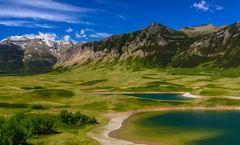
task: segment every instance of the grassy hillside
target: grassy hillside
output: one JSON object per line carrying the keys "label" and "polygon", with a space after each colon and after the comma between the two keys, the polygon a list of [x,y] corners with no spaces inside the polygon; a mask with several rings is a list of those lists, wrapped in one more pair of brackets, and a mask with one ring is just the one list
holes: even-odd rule
{"label": "grassy hillside", "polygon": [[[104,64],[88,65],[74,68],[70,71],[56,72],[52,72],[45,74],[29,76],[0,76],[0,113],[7,117],[20,112],[27,114],[44,114],[57,115],[63,110],[69,110],[73,112],[79,111],[90,116],[95,116],[101,126],[108,121],[102,114],[109,112],[117,112],[137,109],[158,107],[171,106],[214,106],[218,105],[227,106],[239,106],[240,100],[227,99],[223,96],[240,96],[240,73],[240,69],[235,68],[225,69],[214,67],[214,69],[207,69],[201,66],[193,69],[159,68],[146,68],[136,64],[136,68],[123,64],[105,66]],[[94,145],[98,143],[86,137],[85,133],[98,125],[88,125],[84,127],[80,127],[76,125],[66,125],[57,123],[53,129],[59,133],[49,135],[35,136],[28,141],[35,144],[58,145],[78,144],[85,145]],[[206,96],[202,99],[187,101],[158,101],[142,99],[138,99],[134,97],[128,97],[120,95],[96,95],[97,91],[115,92],[118,91],[127,92],[125,91],[144,92],[158,91],[161,92],[190,92],[197,95]]]}

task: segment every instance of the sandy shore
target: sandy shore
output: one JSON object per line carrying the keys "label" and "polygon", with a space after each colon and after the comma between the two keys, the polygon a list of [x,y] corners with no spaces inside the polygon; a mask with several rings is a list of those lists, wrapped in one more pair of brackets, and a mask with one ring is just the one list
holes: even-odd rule
{"label": "sandy shore", "polygon": [[166,108],[160,108],[148,109],[142,110],[132,111],[117,113],[106,114],[106,116],[110,118],[110,120],[107,125],[96,128],[87,133],[88,136],[94,139],[100,143],[102,145],[139,145],[141,144],[136,144],[131,142],[117,139],[110,137],[109,134],[113,131],[118,129],[121,128],[123,122],[130,116],[137,113],[144,112],[158,111],[183,110],[240,110],[240,107],[168,107]]}
{"label": "sandy shore", "polygon": [[240,98],[240,96],[223,96],[226,98],[239,100]]}
{"label": "sandy shore", "polygon": [[186,92],[188,93],[184,93],[183,96],[184,97],[190,98],[194,98],[199,99],[197,98],[202,98],[202,96],[199,96],[191,94],[192,93]]}
{"label": "sandy shore", "polygon": [[[107,125],[96,128],[87,133],[88,136],[94,139],[100,143],[102,145],[137,145],[131,142],[126,141],[113,138],[112,138],[109,136],[110,132],[111,132],[120,128],[121,128],[123,121],[127,119],[127,118],[133,114],[135,113],[133,112],[125,112],[121,113],[107,114],[106,116],[110,118],[110,120]],[[139,143],[138,145],[140,145]]]}

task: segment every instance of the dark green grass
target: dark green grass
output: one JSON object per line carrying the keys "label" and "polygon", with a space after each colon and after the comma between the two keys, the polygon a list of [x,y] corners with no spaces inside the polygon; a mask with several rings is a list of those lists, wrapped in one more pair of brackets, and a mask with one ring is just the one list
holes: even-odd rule
{"label": "dark green grass", "polygon": [[19,108],[28,108],[29,107],[28,104],[20,103],[14,103],[0,102],[0,107],[3,108],[12,108],[10,109]]}
{"label": "dark green grass", "polygon": [[101,89],[114,90],[118,90],[119,88],[118,87],[108,86],[98,86],[94,87],[97,89]]}
{"label": "dark green grass", "polygon": [[36,110],[42,110],[46,108],[42,105],[38,104],[34,104],[29,106],[31,107],[29,108]]}
{"label": "dark green grass", "polygon": [[37,110],[41,110],[46,109],[46,107],[42,105],[38,104],[32,104],[18,103],[12,103],[4,102],[0,102],[0,108],[15,109],[20,108],[18,109],[23,108],[27,108]]}
{"label": "dark green grass", "polygon": [[152,80],[157,79],[161,79],[163,78],[159,78],[148,76],[142,76],[142,79],[154,79]]}
{"label": "dark green grass", "polygon": [[32,92],[29,93],[36,97],[44,98],[48,98],[57,97],[55,98],[60,97],[71,97],[75,94],[71,91],[62,89],[46,89],[42,90],[35,90]]}
{"label": "dark green grass", "polygon": [[206,88],[200,91],[200,95],[207,96],[222,96],[227,95],[228,92],[226,92],[228,91],[220,88],[209,89],[211,88],[207,89],[209,88]]}
{"label": "dark green grass", "polygon": [[21,89],[26,90],[34,90],[45,89],[45,87],[41,86],[35,86],[31,87],[27,86],[23,86],[25,87],[21,87]]}
{"label": "dark green grass", "polygon": [[78,85],[82,86],[90,86],[94,85],[105,82],[108,80],[106,79],[98,79],[100,80],[95,80],[83,82]]}
{"label": "dark green grass", "polygon": [[[224,77],[239,77],[240,75],[240,67],[223,67],[207,65],[205,67],[205,64],[202,64],[198,66],[193,68],[177,68],[167,67],[166,69],[162,69],[168,73],[166,74],[173,75],[202,75],[215,77],[219,78]],[[158,70],[163,70],[161,69],[160,69]]]}
{"label": "dark green grass", "polygon": [[206,100],[204,100],[199,103],[198,104],[198,105],[203,106],[240,106],[240,100],[226,98],[212,97],[214,98],[210,98]]}

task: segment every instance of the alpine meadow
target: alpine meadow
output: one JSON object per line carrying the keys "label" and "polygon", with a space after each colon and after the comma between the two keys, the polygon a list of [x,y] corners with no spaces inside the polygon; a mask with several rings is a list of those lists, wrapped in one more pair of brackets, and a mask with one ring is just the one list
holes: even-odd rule
{"label": "alpine meadow", "polygon": [[240,4],[238,0],[227,1],[209,0],[185,0],[181,1],[171,0],[128,1],[124,0],[45,0],[38,1],[31,0],[0,0],[0,27],[1,33],[0,40],[0,145],[239,145],[240,113],[240,21],[239,8]]}

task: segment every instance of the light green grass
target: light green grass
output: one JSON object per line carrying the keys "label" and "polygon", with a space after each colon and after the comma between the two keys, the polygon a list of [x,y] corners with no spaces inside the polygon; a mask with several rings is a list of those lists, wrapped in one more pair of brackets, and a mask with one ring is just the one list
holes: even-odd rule
{"label": "light green grass", "polygon": [[[94,67],[84,66],[71,70],[73,71],[57,72],[53,72],[45,74],[28,76],[0,76],[0,114],[5,115],[11,115],[18,112],[33,113],[45,113],[56,114],[64,109],[68,109],[72,111],[80,111],[91,116],[96,116],[101,125],[105,124],[107,119],[103,115],[104,113],[111,112],[116,112],[165,106],[188,106],[201,105],[212,106],[220,104],[221,105],[236,105],[240,104],[240,100],[233,100],[237,103],[222,103],[222,101],[218,99],[209,101],[209,97],[216,96],[220,98],[227,95],[231,96],[240,96],[240,77],[231,77],[219,75],[218,76],[208,75],[191,75],[182,73],[170,73],[170,69],[148,69],[138,68],[138,71],[125,68],[117,65],[113,67]],[[209,96],[199,100],[186,101],[156,101],[123,96],[119,95],[103,96],[97,95],[94,91],[130,91],[141,92],[145,91],[149,92],[153,91],[170,92],[190,92],[197,95],[204,95]],[[65,126],[58,127],[58,129],[61,133],[55,135],[38,137],[33,139],[32,142],[36,144],[60,145],[77,144],[97,144],[96,142],[86,136],[86,132],[95,126],[91,126],[79,129],[69,128]],[[34,109],[33,105],[41,105],[44,109]]]}

